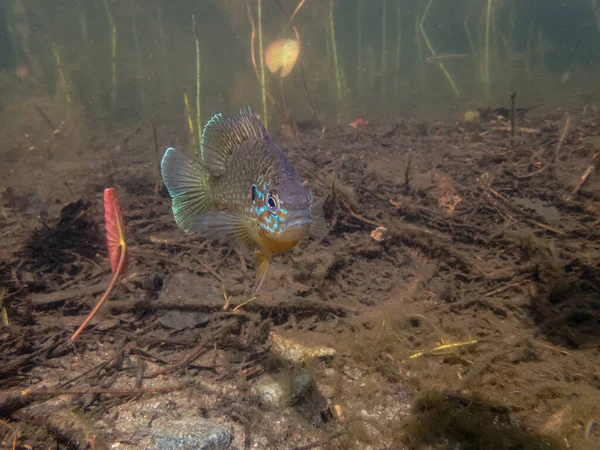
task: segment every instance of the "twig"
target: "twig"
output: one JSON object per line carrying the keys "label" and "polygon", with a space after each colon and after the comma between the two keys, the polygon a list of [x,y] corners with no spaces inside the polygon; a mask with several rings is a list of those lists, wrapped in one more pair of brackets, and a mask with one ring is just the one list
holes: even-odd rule
{"label": "twig", "polygon": [[528,218],[526,213],[519,207],[515,205],[506,197],[499,193],[493,189],[489,189],[488,198],[492,193],[496,197],[504,201],[509,207],[518,212],[526,216],[525,220],[534,225],[552,232],[559,235],[564,236],[565,232],[546,224],[540,222],[533,219]]}
{"label": "twig", "polygon": [[503,292],[512,288],[515,287],[519,286],[525,282],[526,280],[522,279],[521,280],[511,283],[508,284],[483,294],[483,297],[489,297],[499,293]]}
{"label": "twig", "polygon": [[88,422],[83,416],[71,409],[66,400],[61,401],[50,401],[38,404],[31,405],[21,410],[15,417],[46,427],[50,432],[59,437],[67,439],[75,448],[81,449],[107,450],[110,448],[104,440],[99,436]]}
{"label": "twig", "polygon": [[[254,46],[256,34],[256,26],[253,18],[250,4],[248,0],[244,0],[246,1],[247,11],[248,17],[251,24],[252,31],[251,32],[251,59],[253,66],[255,74],[261,86],[263,85],[258,69],[256,62],[256,59]],[[267,96],[273,105],[277,105],[276,103],[268,91],[265,92]],[[261,59],[264,55],[260,55]]]}
{"label": "twig", "polygon": [[[525,134],[540,134],[543,132],[539,129],[535,128],[519,127],[518,129],[520,133]],[[494,131],[506,131],[510,132],[510,126],[498,126],[484,132],[480,133],[480,136],[484,136]]]}
{"label": "twig", "polygon": [[444,344],[427,351],[418,352],[410,356],[409,359],[414,359],[425,355],[429,353],[435,355],[440,353],[434,353],[439,351],[444,350],[475,344],[479,341],[475,340],[472,340],[470,337],[469,341],[456,343]]}
{"label": "twig", "polygon": [[[319,120],[310,95],[306,81],[303,61],[303,57],[302,52],[299,56],[301,75],[304,90],[314,119],[318,127],[321,129],[322,127]],[[295,33],[297,41],[300,45],[301,42],[298,31],[294,25],[293,29]],[[302,5],[303,1],[299,5],[297,9],[294,13],[295,14]]]}
{"label": "twig", "polygon": [[596,152],[592,157],[591,161],[575,187],[571,192],[566,198],[566,201],[571,201],[578,193],[581,188],[585,183],[589,177],[596,166],[596,161],[600,153],[600,152]]}
{"label": "twig", "polygon": [[567,115],[564,128],[558,143],[554,154],[553,163],[554,164],[556,165],[561,147],[564,141],[570,125],[570,117],[571,116]]}
{"label": "twig", "polygon": [[287,26],[289,26],[292,22],[294,18],[304,4],[306,0],[301,0],[294,11],[288,22]]}
{"label": "twig", "polygon": [[156,157],[157,163],[157,182],[155,186],[155,195],[158,195],[162,190],[164,186],[162,181],[161,172],[161,160],[159,148],[158,143],[157,132],[156,127],[154,123],[152,123],[154,143]]}
{"label": "twig", "polygon": [[213,341],[213,340],[232,328],[235,322],[231,322],[224,326],[212,334],[198,345],[196,349],[189,355],[181,361],[175,364],[170,365],[166,367],[144,375],[145,378],[150,378],[177,370],[186,366],[191,363],[199,357],[200,357],[205,350],[206,346]]}
{"label": "twig", "polygon": [[511,95],[510,100],[511,98],[511,110],[510,115],[511,113],[510,122],[510,128],[511,138],[514,138],[515,134],[515,123],[516,119],[515,114],[516,110],[515,105],[516,95],[516,91],[514,91]]}
{"label": "twig", "polygon": [[342,202],[349,212],[353,217],[366,223],[372,225],[376,227],[380,227],[381,225],[371,220],[359,215],[353,211],[349,204],[344,200],[340,198],[341,203]]}
{"label": "twig", "polygon": [[410,181],[409,177],[410,173],[410,169],[412,158],[412,153],[410,153],[408,159],[404,175],[405,181],[405,190],[407,193],[410,192]]}
{"label": "twig", "polygon": [[329,442],[345,434],[345,431],[340,431],[336,432],[324,439],[316,442],[299,447],[296,447],[292,450],[309,450],[320,447]]}
{"label": "twig", "polygon": [[112,389],[90,388],[68,389],[44,390],[28,390],[18,391],[24,396],[29,397],[65,395],[85,395],[90,394],[113,395],[121,396],[146,394],[174,392],[185,388],[191,384],[189,383],[183,383],[171,386],[144,388],[132,388]]}
{"label": "twig", "polygon": [[35,309],[41,309],[54,307],[58,304],[70,299],[78,297],[82,297],[90,295],[94,295],[105,291],[107,286],[105,282],[100,284],[65,290],[49,293],[40,293],[34,294],[27,299]]}
{"label": "twig", "polygon": [[57,129],[53,122],[52,122],[48,116],[38,105],[34,103],[33,105],[34,107],[39,113],[43,118],[48,125],[53,131]]}

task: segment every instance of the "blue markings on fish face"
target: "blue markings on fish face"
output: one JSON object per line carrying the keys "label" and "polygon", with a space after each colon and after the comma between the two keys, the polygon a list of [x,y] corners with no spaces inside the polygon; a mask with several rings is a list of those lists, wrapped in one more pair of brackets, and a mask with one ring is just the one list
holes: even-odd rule
{"label": "blue markings on fish face", "polygon": [[[301,235],[303,229],[308,229],[312,220],[310,212],[311,198],[311,192],[304,186],[296,182],[284,182],[275,186],[258,182],[251,187],[252,206],[251,210],[260,231],[276,239],[285,235]],[[290,234],[291,229],[296,230]]]}
{"label": "blue markings on fish face", "polygon": [[274,236],[283,231],[288,210],[280,208],[280,203],[277,195],[277,191],[265,183],[257,184],[251,186],[252,208],[252,213],[257,220],[258,227],[264,232]]}

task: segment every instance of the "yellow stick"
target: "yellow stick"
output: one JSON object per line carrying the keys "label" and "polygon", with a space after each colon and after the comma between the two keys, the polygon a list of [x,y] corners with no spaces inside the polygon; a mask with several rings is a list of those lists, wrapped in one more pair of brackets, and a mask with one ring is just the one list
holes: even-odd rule
{"label": "yellow stick", "polygon": [[381,98],[382,104],[385,100],[386,88],[386,81],[387,61],[386,54],[387,50],[386,29],[387,1],[383,0],[382,15],[382,61],[381,70],[382,74],[381,90]]}
{"label": "yellow stick", "polygon": [[402,38],[401,29],[401,4],[400,0],[397,0],[397,21],[396,25],[397,31],[396,54],[395,68],[394,87],[394,91],[397,95],[399,91],[400,71],[400,63]]}
{"label": "yellow stick", "polygon": [[330,0],[330,9],[329,13],[330,31],[334,63],[336,77],[336,81],[338,102],[338,115],[337,113],[338,124],[340,121],[340,114],[342,99],[342,92],[341,75],[340,71],[338,58],[336,41],[335,34],[335,29],[333,17],[334,1]]}
{"label": "yellow stick", "polygon": [[263,47],[262,19],[262,0],[258,0],[258,26],[259,50],[260,64],[261,86],[262,105],[263,113],[262,121],[263,121],[265,128],[268,132],[268,115],[266,98],[265,73]]}
{"label": "yellow stick", "polygon": [[486,100],[490,100],[491,93],[490,86],[491,81],[490,74],[490,28],[491,14],[492,0],[488,0],[487,7],[486,19],[485,38],[484,71],[485,77],[485,86]]}
{"label": "yellow stick", "polygon": [[140,97],[141,103],[142,115],[144,115],[146,110],[146,103],[144,91],[143,75],[141,54],[140,50],[138,37],[136,25],[133,4],[133,0],[130,0],[130,4],[132,19],[132,31],[136,56]]}
{"label": "yellow stick", "polygon": [[157,0],[157,15],[158,25],[160,44],[160,50],[163,62],[163,67],[165,87],[164,86],[165,98],[167,105],[170,101],[170,81],[169,70],[166,56],[165,39],[162,18],[162,11],[160,7],[160,0]]}
{"label": "yellow stick", "polygon": [[68,103],[71,104],[71,98],[70,94],[65,75],[63,70],[59,52],[53,42],[52,47],[53,53],[55,57],[56,62],[59,76],[59,82],[62,90],[66,98]]}
{"label": "yellow stick", "polygon": [[194,150],[196,157],[201,154],[200,143],[201,129],[202,125],[201,120],[201,113],[200,90],[200,46],[197,26],[196,23],[195,17],[192,13],[193,29],[195,38],[196,56],[196,104],[197,124],[197,128],[198,144]]}
{"label": "yellow stick", "polygon": [[530,82],[531,80],[531,51],[533,36],[533,22],[530,23],[530,24],[527,43],[526,49],[525,62],[525,72],[526,72]]}
{"label": "yellow stick", "polygon": [[103,2],[107,15],[111,29],[111,51],[112,73],[112,88],[111,97],[113,112],[116,108],[117,90],[117,68],[116,64],[117,52],[117,31],[115,23],[107,1],[108,0],[104,0]]}
{"label": "yellow stick", "polygon": [[437,352],[443,350],[465,346],[477,343],[477,341],[470,339],[469,341],[456,343],[447,344],[441,345],[428,351],[419,352],[414,354],[409,357],[409,359],[414,359],[422,356],[428,353],[435,354],[439,354]]}
{"label": "yellow stick", "polygon": [[185,106],[188,125],[192,140],[192,144],[194,149],[196,148],[197,136],[195,131],[193,118],[191,111],[187,91],[184,87],[183,93],[184,97],[184,102]]}
{"label": "yellow stick", "polygon": [[83,45],[83,50],[85,53],[85,59],[88,73],[87,73],[89,81],[92,85],[90,91],[91,89],[91,93],[90,100],[94,106],[96,102],[95,95],[96,90],[91,79],[91,74],[90,53],[88,41],[88,34],[87,23],[85,15],[85,7],[83,3],[80,3],[80,11],[81,17],[80,22],[82,35]]}
{"label": "yellow stick", "polygon": [[597,1],[598,0],[591,0],[591,2],[595,18],[597,23],[598,31],[600,31],[600,12],[598,8]]}
{"label": "yellow stick", "polygon": [[361,6],[362,0],[357,0],[357,41],[358,39],[357,48],[357,92],[359,95],[362,91],[362,68],[363,64],[362,59],[362,21]]}
{"label": "yellow stick", "polygon": [[422,14],[420,17],[420,14],[423,0],[419,0],[417,10],[415,25],[415,38],[417,49],[419,75],[420,87],[422,93],[426,91],[424,59],[423,56],[422,42],[419,24],[421,21]]}

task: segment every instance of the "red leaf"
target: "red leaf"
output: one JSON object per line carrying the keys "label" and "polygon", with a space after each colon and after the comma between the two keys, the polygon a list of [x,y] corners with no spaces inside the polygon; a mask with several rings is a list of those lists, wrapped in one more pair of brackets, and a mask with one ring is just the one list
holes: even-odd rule
{"label": "red leaf", "polygon": [[125,252],[124,259],[120,272],[123,274],[127,273],[128,265],[124,222],[119,203],[113,188],[107,188],[104,192],[104,212],[107,245],[109,253],[112,272],[115,276],[118,269],[121,252]]}

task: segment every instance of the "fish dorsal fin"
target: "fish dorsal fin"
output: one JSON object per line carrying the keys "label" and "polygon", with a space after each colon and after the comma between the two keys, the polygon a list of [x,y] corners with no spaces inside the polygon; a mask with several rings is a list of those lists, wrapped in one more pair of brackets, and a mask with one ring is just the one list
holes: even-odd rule
{"label": "fish dorsal fin", "polygon": [[241,109],[237,114],[229,118],[225,118],[222,114],[218,114],[212,117],[203,130],[201,148],[202,160],[212,176],[220,176],[224,174],[231,160],[234,150],[243,143],[247,141],[264,139],[267,137],[267,133],[261,121],[249,107]]}

